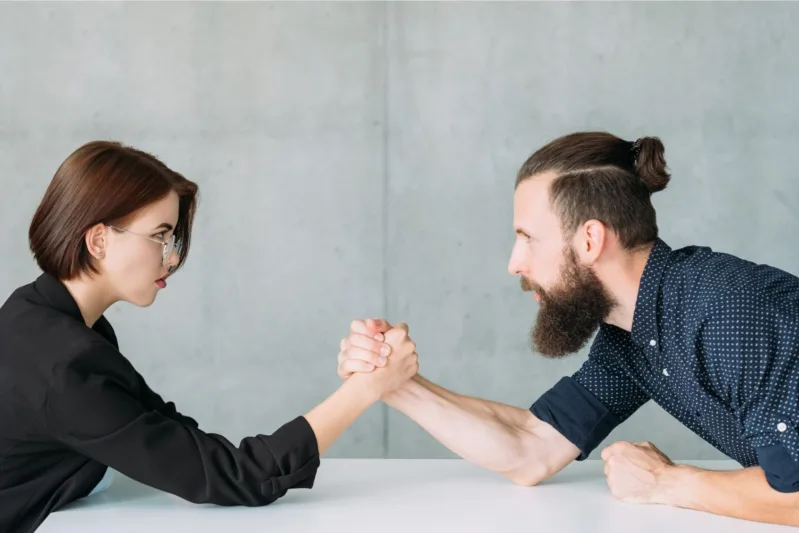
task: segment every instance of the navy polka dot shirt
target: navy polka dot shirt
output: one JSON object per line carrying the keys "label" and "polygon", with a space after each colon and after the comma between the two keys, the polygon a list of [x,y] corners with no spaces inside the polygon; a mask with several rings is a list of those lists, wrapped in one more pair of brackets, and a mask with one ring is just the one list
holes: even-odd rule
{"label": "navy polka dot shirt", "polygon": [[642,277],[630,332],[608,324],[601,324],[585,364],[573,375],[563,378],[532,405],[532,413],[552,425],[581,450],[581,461],[616,427],[650,399],[719,450],[745,467],[760,465],[771,487],[781,492],[799,492],[799,298],[799,278],[774,267],[757,264],[704,247],[694,246],[673,250],[660,239],[654,245]]}

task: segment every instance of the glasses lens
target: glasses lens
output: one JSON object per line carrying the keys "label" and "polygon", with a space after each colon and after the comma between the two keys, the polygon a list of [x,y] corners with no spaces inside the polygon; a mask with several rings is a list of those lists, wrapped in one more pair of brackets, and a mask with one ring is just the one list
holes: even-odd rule
{"label": "glasses lens", "polygon": [[171,255],[175,245],[175,235],[173,234],[169,240],[165,243],[163,251],[163,256],[162,261],[164,265],[167,263]]}

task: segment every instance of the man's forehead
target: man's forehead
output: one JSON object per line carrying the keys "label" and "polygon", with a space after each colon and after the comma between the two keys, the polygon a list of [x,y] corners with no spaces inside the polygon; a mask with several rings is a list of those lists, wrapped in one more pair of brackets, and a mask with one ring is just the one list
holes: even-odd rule
{"label": "man's forehead", "polygon": [[546,173],[526,179],[519,184],[515,192],[514,199],[514,218],[521,222],[525,219],[530,219],[549,215],[550,209],[548,197],[549,185],[554,178],[554,174]]}

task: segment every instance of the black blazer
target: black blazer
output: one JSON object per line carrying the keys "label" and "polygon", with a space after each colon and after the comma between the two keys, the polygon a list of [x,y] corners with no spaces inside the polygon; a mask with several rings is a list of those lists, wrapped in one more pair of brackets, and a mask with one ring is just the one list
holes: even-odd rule
{"label": "black blazer", "polygon": [[272,434],[244,438],[237,448],[222,436],[203,432],[194,420],[177,412],[173,403],[165,403],[118,350],[116,337],[110,323],[102,316],[92,328],[87,327],[77,305],[64,284],[44,273],[35,282],[16,289],[0,309],[0,531],[5,533],[34,531],[52,511],[89,494],[109,467],[143,483],[197,503],[256,506],[269,504],[284,495],[290,488],[312,488],[320,461],[316,437],[304,417],[299,416]]}

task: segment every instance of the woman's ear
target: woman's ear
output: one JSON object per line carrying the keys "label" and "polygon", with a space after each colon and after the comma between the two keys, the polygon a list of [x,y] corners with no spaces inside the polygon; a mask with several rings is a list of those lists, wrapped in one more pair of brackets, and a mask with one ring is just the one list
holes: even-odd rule
{"label": "woman's ear", "polygon": [[107,246],[107,227],[103,224],[100,223],[93,226],[85,233],[85,241],[89,254],[99,260],[103,259],[105,257]]}

